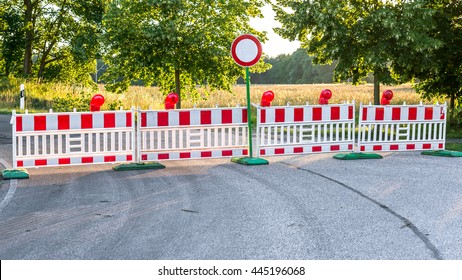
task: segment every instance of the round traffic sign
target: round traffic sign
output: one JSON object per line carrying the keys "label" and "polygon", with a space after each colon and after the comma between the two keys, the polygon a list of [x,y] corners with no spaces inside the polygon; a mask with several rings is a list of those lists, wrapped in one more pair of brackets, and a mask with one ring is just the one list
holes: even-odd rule
{"label": "round traffic sign", "polygon": [[262,53],[262,47],[260,41],[254,36],[249,34],[245,34],[236,38],[233,42],[231,48],[231,54],[236,63],[241,66],[245,67],[249,67],[254,65],[258,62],[261,57]]}

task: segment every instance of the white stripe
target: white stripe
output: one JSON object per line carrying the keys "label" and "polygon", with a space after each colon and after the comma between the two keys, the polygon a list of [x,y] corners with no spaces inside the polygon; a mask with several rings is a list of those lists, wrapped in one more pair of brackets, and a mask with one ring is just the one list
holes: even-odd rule
{"label": "white stripe", "polygon": [[57,130],[58,128],[58,115],[52,114],[54,115],[46,115],[46,130]]}
{"label": "white stripe", "polygon": [[285,122],[288,123],[294,122],[294,107],[287,107],[286,109],[285,107],[284,118]]}
{"label": "white stripe", "polygon": [[92,116],[92,128],[104,128],[104,114],[102,113],[93,113]]}
{"label": "white stripe", "polygon": [[195,126],[200,125],[201,117],[200,117],[201,115],[199,110],[191,110],[190,113],[190,124],[191,126]]}
{"label": "white stripe", "polygon": [[213,125],[217,125],[222,124],[222,111],[224,110],[211,110],[211,124]]}
{"label": "white stripe", "polygon": [[70,129],[81,129],[81,114],[71,114],[70,117]]}

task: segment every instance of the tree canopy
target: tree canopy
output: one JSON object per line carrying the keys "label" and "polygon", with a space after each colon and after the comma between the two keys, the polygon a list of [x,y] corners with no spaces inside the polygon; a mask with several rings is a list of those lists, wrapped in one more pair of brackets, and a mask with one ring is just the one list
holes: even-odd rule
{"label": "tree canopy", "polygon": [[[314,62],[319,63],[327,63],[338,60],[335,71],[337,80],[352,78],[354,83],[358,82],[361,78],[373,72],[378,81],[387,84],[408,81],[415,77],[426,79],[425,75],[416,75],[427,72],[429,65],[435,65],[434,55],[445,48],[449,38],[444,38],[436,35],[443,26],[438,24],[440,12],[450,6],[459,6],[457,13],[461,12],[459,1],[439,0],[354,0],[322,0],[318,1],[304,0],[278,0],[274,8],[277,12],[277,17],[283,26],[276,31],[286,38],[300,40],[304,48],[315,57]],[[374,99],[378,103],[378,90]]]}
{"label": "tree canopy", "polygon": [[76,1],[66,0],[0,0],[1,37],[2,71],[5,75],[13,74],[18,76],[22,74],[25,78],[35,77],[40,80],[57,80],[72,82],[89,80],[88,73],[94,69],[95,59],[98,55],[99,43],[98,37],[101,32],[101,22],[105,6],[105,0],[80,0]]}
{"label": "tree canopy", "polygon": [[[230,47],[233,40],[238,36],[245,33],[251,33],[257,36],[262,42],[266,39],[265,35],[253,29],[249,24],[250,17],[261,16],[260,8],[268,1],[262,0],[241,1],[237,0],[222,0],[218,1],[206,0],[142,0],[138,1],[120,0],[111,2],[104,20],[105,33],[104,40],[106,46],[105,53],[105,59],[109,66],[106,78],[107,82],[116,81],[108,88],[117,91],[122,91],[126,89],[132,80],[142,79],[148,85],[154,82],[165,92],[176,90],[180,95],[181,89],[187,88],[189,92],[194,92],[197,85],[202,85],[212,88],[229,89],[238,77],[244,75],[243,68],[236,65],[230,54]],[[269,68],[261,61],[253,70],[260,71]]]}

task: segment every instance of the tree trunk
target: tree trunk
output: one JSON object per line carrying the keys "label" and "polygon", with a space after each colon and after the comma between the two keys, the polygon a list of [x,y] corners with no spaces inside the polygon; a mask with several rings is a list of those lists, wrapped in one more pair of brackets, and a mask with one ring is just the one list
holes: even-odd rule
{"label": "tree trunk", "polygon": [[32,52],[34,36],[33,15],[33,5],[31,0],[24,0],[24,5],[26,9],[25,12],[25,25],[26,29],[25,34],[25,43],[24,62],[23,73],[25,78],[29,77],[32,71]]}
{"label": "tree trunk", "polygon": [[178,109],[181,109],[181,94],[180,89],[181,91],[180,82],[180,71],[179,69],[175,69],[175,89],[176,93],[178,96],[178,101],[176,105],[177,110]]}
{"label": "tree trunk", "polygon": [[380,82],[376,74],[374,74],[374,105],[380,105]]}
{"label": "tree trunk", "polygon": [[39,81],[42,79],[46,64],[50,62],[49,61],[47,62],[46,60],[48,57],[53,47],[56,42],[56,40],[53,40],[48,47],[47,49],[45,44],[42,52],[42,56],[41,58],[39,71],[37,77]]}

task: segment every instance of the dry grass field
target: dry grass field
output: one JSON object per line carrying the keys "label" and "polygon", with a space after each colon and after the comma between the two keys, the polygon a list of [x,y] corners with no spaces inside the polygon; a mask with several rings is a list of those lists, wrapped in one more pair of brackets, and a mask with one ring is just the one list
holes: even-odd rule
{"label": "dry grass field", "polygon": [[[251,85],[251,103],[259,103],[263,92],[270,90],[274,92],[275,96],[272,106],[285,105],[288,103],[292,105],[316,104],[318,103],[319,95],[323,89],[329,89],[334,93],[329,103],[333,104],[356,100],[357,105],[361,102],[367,104],[373,101],[373,85],[369,84],[355,86],[346,84],[312,84],[308,85]],[[151,88],[133,86],[124,95],[119,95],[105,92],[103,87],[100,88],[108,103],[118,100],[126,109],[132,106],[144,108],[160,109],[163,108],[163,102],[164,98],[157,88],[153,87]],[[207,94],[202,91],[201,98],[194,100],[187,97],[182,101],[182,108],[193,108],[194,106],[202,108],[219,107],[233,107],[237,105],[244,106],[246,103],[246,87],[243,85],[236,85],[231,93],[224,91],[218,91]],[[420,103],[420,97],[410,85],[407,84],[398,86],[382,86],[381,92],[387,89],[391,89],[394,93],[394,97],[391,104],[401,104],[405,102],[408,104],[416,104]],[[433,100],[423,102],[427,103],[433,103],[437,101]]]}

